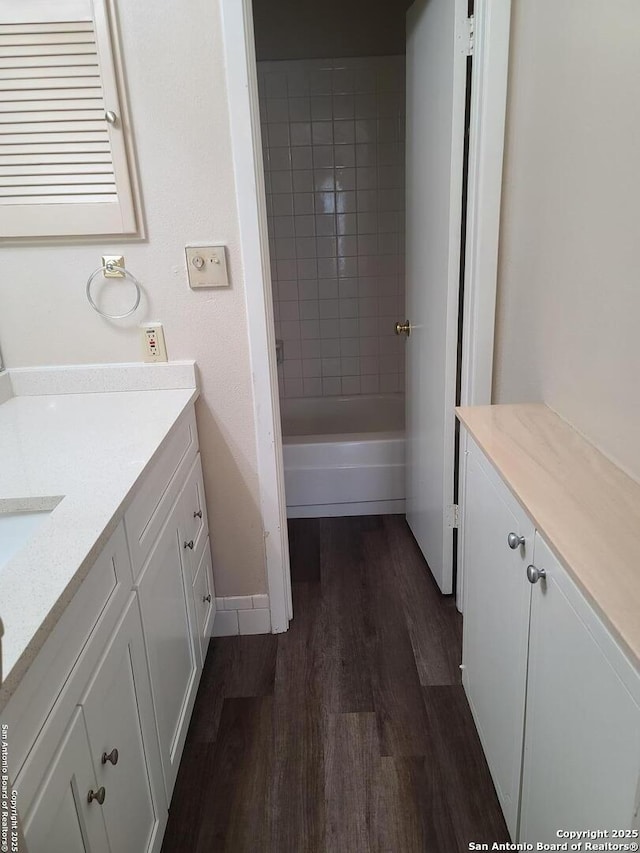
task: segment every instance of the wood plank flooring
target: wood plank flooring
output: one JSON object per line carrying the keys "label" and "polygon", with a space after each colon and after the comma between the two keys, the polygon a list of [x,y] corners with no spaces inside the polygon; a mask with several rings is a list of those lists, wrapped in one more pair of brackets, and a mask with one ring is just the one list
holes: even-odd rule
{"label": "wood plank flooring", "polygon": [[441,596],[403,517],[397,516],[294,520],[289,523],[294,616],[289,632],[275,636],[219,638],[211,642],[171,806],[162,853],[424,853],[453,853],[468,850],[469,841],[508,841],[508,835],[460,681],[461,619],[451,598]]}

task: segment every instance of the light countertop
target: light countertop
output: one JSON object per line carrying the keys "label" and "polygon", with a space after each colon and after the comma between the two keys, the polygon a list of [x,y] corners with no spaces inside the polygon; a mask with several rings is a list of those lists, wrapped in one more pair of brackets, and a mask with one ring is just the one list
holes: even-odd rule
{"label": "light countertop", "polygon": [[636,666],[640,666],[640,485],[616,466],[568,424],[545,405],[501,405],[458,408],[458,417],[500,474],[509,488]]}
{"label": "light countertop", "polygon": [[73,393],[13,397],[0,404],[0,511],[56,507],[25,544],[0,571],[0,617],[4,627],[2,642],[2,685],[0,689],[0,709],[7,701],[124,514],[137,480],[150,464],[180,416],[199,394],[193,387],[177,390],[139,390],[108,393]]}

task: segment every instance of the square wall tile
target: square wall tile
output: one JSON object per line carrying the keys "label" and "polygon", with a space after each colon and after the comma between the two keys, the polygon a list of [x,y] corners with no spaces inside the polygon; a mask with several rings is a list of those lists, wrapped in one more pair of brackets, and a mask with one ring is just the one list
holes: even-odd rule
{"label": "square wall tile", "polygon": [[392,324],[404,309],[404,56],[258,62],[260,108],[265,164],[265,185],[276,333],[285,343],[284,363],[278,367],[281,395],[289,397],[388,392],[403,387],[404,351],[393,334]]}
{"label": "square wall tile", "polygon": [[322,379],[318,377],[314,378],[305,378],[303,381],[303,391],[305,397],[314,396],[322,396],[323,392]]}
{"label": "square wall tile", "polygon": [[267,634],[271,632],[271,626],[270,613],[269,609],[263,608],[238,611],[238,623],[240,635],[248,635]]}
{"label": "square wall tile", "polygon": [[217,610],[214,619],[212,636],[217,637],[239,635],[238,611]]}
{"label": "square wall tile", "polygon": [[322,390],[323,396],[334,396],[342,394],[342,385],[340,377],[322,378]]}

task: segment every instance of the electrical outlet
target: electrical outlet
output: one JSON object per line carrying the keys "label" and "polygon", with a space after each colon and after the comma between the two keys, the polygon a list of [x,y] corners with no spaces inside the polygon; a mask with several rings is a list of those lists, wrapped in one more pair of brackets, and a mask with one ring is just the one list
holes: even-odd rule
{"label": "electrical outlet", "polygon": [[163,328],[161,323],[152,323],[140,325],[143,354],[143,361],[148,363],[163,362],[168,361]]}
{"label": "electrical outlet", "polygon": [[226,260],[225,246],[202,246],[185,248],[189,285],[192,289],[210,287],[229,287],[229,281]]}

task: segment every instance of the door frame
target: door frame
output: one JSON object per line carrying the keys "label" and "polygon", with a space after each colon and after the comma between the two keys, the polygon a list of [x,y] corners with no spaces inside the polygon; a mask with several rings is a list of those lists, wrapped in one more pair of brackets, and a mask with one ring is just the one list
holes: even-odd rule
{"label": "door frame", "polygon": [[265,551],[265,560],[272,633],[286,632],[293,613],[291,590],[283,457],[275,342],[275,334],[268,240],[264,173],[262,151],[256,61],[251,0],[220,0],[222,31],[225,59],[232,153],[234,165],[236,196],[243,262],[253,394],[260,501]]}
{"label": "door frame", "polygon": [[[474,0],[474,38],[468,169],[463,313],[462,320],[462,342],[460,406],[489,405],[492,401],[495,319],[507,94],[510,34],[511,0]],[[458,531],[457,546],[456,603],[461,613],[463,608],[464,567],[464,538],[461,527]],[[461,429],[459,451],[458,504],[464,506],[466,473],[466,433]]]}
{"label": "door frame", "polygon": [[461,394],[461,406],[491,404],[493,365],[496,296],[506,110],[511,4],[511,0],[475,0],[473,66],[471,98],[464,289]]}
{"label": "door frame", "polygon": [[[274,329],[254,33],[251,0],[220,0],[236,191],[242,249],[256,425],[258,469],[272,629],[275,633],[286,631],[292,611],[283,460]],[[491,403],[497,273],[510,28],[511,0],[475,0],[473,65],[469,151],[463,320],[462,324],[461,405],[478,405]],[[456,596],[461,609],[463,578],[459,569]],[[460,498],[464,499],[464,464],[460,465]],[[462,537],[459,538],[458,566],[462,565]]]}

